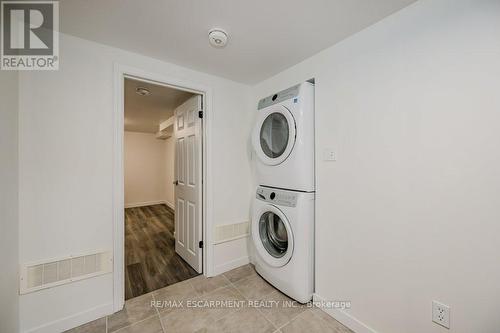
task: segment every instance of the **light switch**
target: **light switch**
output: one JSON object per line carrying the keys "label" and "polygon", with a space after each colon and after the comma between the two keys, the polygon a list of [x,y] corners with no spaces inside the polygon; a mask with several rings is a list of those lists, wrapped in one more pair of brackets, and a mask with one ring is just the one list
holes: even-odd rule
{"label": "light switch", "polygon": [[333,149],[329,148],[325,148],[323,154],[323,160],[326,161],[336,161],[336,154]]}

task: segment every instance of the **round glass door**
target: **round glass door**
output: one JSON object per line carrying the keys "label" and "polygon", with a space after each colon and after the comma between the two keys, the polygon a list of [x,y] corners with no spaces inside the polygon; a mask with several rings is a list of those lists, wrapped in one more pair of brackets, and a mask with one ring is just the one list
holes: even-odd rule
{"label": "round glass door", "polygon": [[285,225],[281,218],[276,214],[272,212],[265,212],[261,217],[259,221],[259,233],[261,241],[264,247],[269,254],[275,258],[279,258],[283,257],[286,253],[288,248],[288,233]]}
{"label": "round glass door", "polygon": [[276,112],[267,116],[263,122],[260,132],[260,143],[263,153],[270,158],[276,158],[282,155],[287,147],[289,136],[289,126],[286,117],[281,113]]}
{"label": "round glass door", "polygon": [[281,210],[275,206],[270,204],[265,204],[253,213],[251,232],[256,251],[265,262],[271,266],[276,267],[281,267],[287,264],[293,255],[294,245],[293,233],[289,222],[287,218]]}
{"label": "round glass door", "polygon": [[268,165],[277,165],[283,162],[290,154],[295,143],[295,137],[296,133],[295,122],[291,113],[286,107],[280,106],[273,106],[268,109],[260,111],[256,126],[254,130],[253,139],[254,148],[261,161]]}

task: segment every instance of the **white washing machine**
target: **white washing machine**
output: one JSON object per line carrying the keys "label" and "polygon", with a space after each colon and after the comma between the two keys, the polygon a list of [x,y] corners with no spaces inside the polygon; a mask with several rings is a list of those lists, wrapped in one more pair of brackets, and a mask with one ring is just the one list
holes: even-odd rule
{"label": "white washing machine", "polygon": [[302,303],[306,303],[311,300],[314,288],[314,207],[315,193],[309,193],[283,190],[266,187],[258,187],[256,193],[253,209],[252,224],[252,237],[255,253],[254,261],[256,270],[265,280],[290,297]]}
{"label": "white washing machine", "polygon": [[257,156],[256,167],[256,178],[259,185],[310,192],[315,190],[314,156],[314,84],[305,82],[260,100],[258,106],[258,114],[252,137],[253,146]]}

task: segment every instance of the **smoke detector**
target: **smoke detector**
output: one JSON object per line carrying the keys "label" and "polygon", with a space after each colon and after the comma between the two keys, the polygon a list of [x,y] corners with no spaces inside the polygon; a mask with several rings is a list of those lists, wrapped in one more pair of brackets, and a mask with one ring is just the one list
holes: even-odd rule
{"label": "smoke detector", "polygon": [[222,48],[226,46],[228,40],[228,36],[226,32],[224,30],[216,28],[217,29],[211,29],[208,34],[209,39],[209,43],[214,47],[218,48]]}
{"label": "smoke detector", "polygon": [[136,89],[136,93],[141,96],[147,96],[151,94],[150,90],[144,87],[137,87]]}

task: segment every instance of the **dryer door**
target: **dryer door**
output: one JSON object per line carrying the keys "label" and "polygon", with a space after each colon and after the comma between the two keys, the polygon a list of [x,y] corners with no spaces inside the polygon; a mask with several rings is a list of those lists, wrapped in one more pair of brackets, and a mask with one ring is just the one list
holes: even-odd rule
{"label": "dryer door", "polygon": [[283,162],[290,154],[295,143],[296,133],[296,128],[295,121],[291,113],[286,107],[279,105],[275,105],[260,111],[254,131],[253,136],[253,143],[256,153],[261,161],[268,165],[277,165]]}
{"label": "dryer door", "polygon": [[283,212],[273,205],[264,205],[256,215],[252,224],[252,235],[255,246],[261,257],[270,265],[274,267],[281,267],[288,263],[292,256],[293,252],[293,235],[291,227],[286,217]]}

